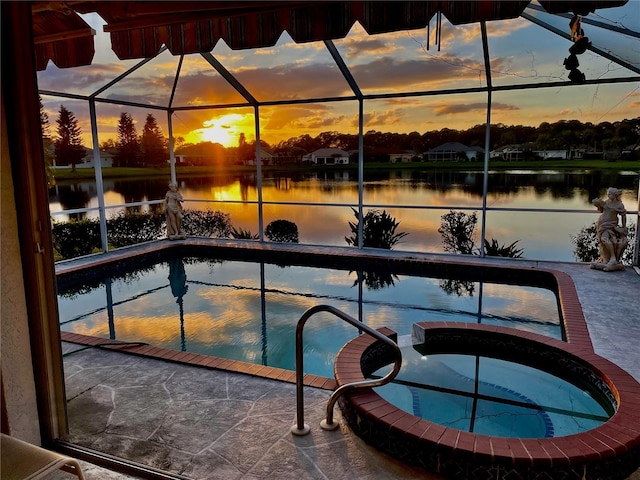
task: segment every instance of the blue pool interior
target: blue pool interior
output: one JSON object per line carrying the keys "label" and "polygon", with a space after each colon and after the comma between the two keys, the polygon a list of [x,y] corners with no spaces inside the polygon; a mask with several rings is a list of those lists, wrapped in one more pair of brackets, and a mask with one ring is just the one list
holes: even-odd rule
{"label": "blue pool interior", "polygon": [[[62,330],[127,342],[142,342],[157,346],[295,370],[295,324],[306,309],[317,304],[329,304],[375,328],[386,326],[397,332],[400,337],[410,335],[413,323],[424,321],[468,322],[513,327],[562,340],[563,333],[556,294],[547,288],[425,276],[334,266],[323,268],[299,265],[287,266],[264,262],[173,256],[138,269],[84,280],[59,282],[59,310]],[[340,348],[359,333],[356,328],[327,314],[318,314],[306,323],[304,334],[305,372],[332,378],[334,358]]]}
{"label": "blue pool interior", "polygon": [[[520,363],[476,355],[448,354],[425,354],[411,345],[402,347],[403,364],[399,374],[392,383],[374,389],[387,401],[412,414],[441,425],[469,432],[494,436],[524,438],[545,438],[569,435],[592,429],[608,420],[612,414],[610,402],[605,401],[594,386],[577,385],[546,372]],[[375,378],[387,373],[390,367],[386,367],[374,373]]]}

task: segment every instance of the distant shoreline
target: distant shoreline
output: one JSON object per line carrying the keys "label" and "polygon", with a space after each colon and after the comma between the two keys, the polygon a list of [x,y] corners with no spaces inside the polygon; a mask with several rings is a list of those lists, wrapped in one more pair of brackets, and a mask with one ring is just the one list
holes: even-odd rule
{"label": "distant shoreline", "polygon": [[[506,161],[492,160],[489,164],[489,170],[626,170],[640,172],[640,160],[620,160],[616,161],[598,160],[564,160]],[[365,163],[365,169],[369,171],[402,170],[467,170],[482,171],[484,167],[483,162],[422,162],[400,163]],[[167,167],[120,167],[102,168],[102,178],[133,178],[168,177],[171,169]],[[223,166],[176,166],[176,173],[185,176],[208,176],[224,174],[251,173],[256,171],[256,166],[229,165]],[[342,171],[357,171],[358,164],[324,166],[292,165],[265,165],[261,167],[263,172],[293,172]],[[50,167],[55,180],[82,180],[95,178],[94,168],[78,168],[74,173],[69,167]]]}

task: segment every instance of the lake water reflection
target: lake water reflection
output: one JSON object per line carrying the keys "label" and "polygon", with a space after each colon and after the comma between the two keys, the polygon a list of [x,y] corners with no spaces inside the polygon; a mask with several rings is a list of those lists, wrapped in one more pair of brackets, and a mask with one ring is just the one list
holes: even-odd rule
{"label": "lake water reflection", "polygon": [[[593,198],[604,196],[609,185],[623,189],[623,200],[628,210],[635,212],[638,192],[638,172],[601,172],[502,171],[489,173],[487,205],[490,209],[562,210],[557,212],[489,210],[486,219],[487,238],[496,238],[501,245],[518,241],[528,259],[574,261],[571,237],[597,219],[597,212],[591,204]],[[409,251],[442,252],[442,241],[438,229],[441,217],[451,209],[481,212],[482,206],[483,174],[477,171],[436,171],[399,170],[384,172],[365,172],[363,195],[365,208],[385,209],[400,222],[399,230],[410,233],[393,249]],[[351,207],[358,204],[357,172],[328,171],[281,174],[266,172],[262,180],[264,226],[273,220],[282,218],[295,222],[300,230],[300,243],[347,246],[344,237],[350,235],[348,222],[355,220]],[[178,177],[186,208],[221,210],[229,214],[234,227],[258,233],[258,199],[257,176],[248,174],[230,174],[207,177]],[[167,190],[167,179],[104,180],[105,200],[108,216],[121,210],[124,203],[162,201]],[[69,209],[96,208],[98,204],[94,182],[70,183],[61,182],[50,190],[50,208],[55,220],[66,220],[67,216],[54,214]],[[479,239],[481,225],[478,221],[476,232]],[[86,216],[97,217],[97,211],[91,211]],[[635,214],[628,220],[635,224]],[[142,210],[158,207],[142,206]]]}

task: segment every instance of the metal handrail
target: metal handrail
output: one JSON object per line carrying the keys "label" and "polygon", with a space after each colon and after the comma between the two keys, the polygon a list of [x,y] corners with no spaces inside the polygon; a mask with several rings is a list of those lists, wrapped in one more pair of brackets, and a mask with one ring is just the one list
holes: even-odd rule
{"label": "metal handrail", "polygon": [[333,408],[338,398],[347,391],[352,389],[385,385],[393,380],[401,368],[402,358],[401,350],[395,342],[376,330],[364,324],[338,309],[329,305],[316,305],[306,310],[300,318],[296,328],[296,383],[297,421],[291,428],[291,432],[295,435],[301,436],[310,433],[310,427],[304,423],[304,413],[303,380],[304,376],[303,359],[303,328],[307,320],[315,314],[324,311],[332,314],[347,322],[393,348],[396,354],[396,358],[393,370],[382,378],[349,383],[341,386],[333,392],[328,401],[326,418],[320,423],[322,429],[329,430],[337,429],[339,425],[333,422]]}

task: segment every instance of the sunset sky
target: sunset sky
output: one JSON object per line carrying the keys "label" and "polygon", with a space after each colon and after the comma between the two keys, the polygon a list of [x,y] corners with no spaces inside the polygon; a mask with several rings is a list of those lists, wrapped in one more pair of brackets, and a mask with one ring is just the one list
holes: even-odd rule
{"label": "sunset sky", "polygon": [[[479,24],[453,26],[444,19],[440,52],[432,37],[428,43],[425,29],[369,36],[357,22],[345,39],[333,40],[364,95],[479,87],[486,85]],[[274,47],[251,50],[232,51],[221,39],[211,54],[234,75],[257,100],[268,101],[352,96],[349,87],[322,42],[295,44],[285,31]],[[561,87],[494,93],[491,123],[538,125],[542,122],[574,119],[595,123],[638,117],[640,102],[640,83],[631,82],[606,85]],[[572,42],[522,18],[487,23],[493,84],[498,86],[528,83],[538,84],[566,80],[568,71],[562,66]],[[476,93],[373,100],[364,102],[365,129],[387,132],[423,132],[444,128],[463,129],[486,122],[486,93]],[[260,138],[270,143],[306,134],[313,136],[328,130],[356,134],[358,130],[358,104],[354,101],[317,102],[290,106],[260,106]],[[138,60],[119,61],[111,49],[109,35],[103,32],[103,21],[95,13],[82,16],[96,31],[96,53],[91,66],[60,70],[51,63],[47,69],[38,73],[39,87],[44,90],[89,95],[138,63]],[[191,143],[211,141],[235,147],[242,131],[248,141],[254,140],[254,109],[250,107],[177,111],[173,117],[173,135]],[[168,107],[179,58],[166,51],[97,97]],[[184,58],[173,107],[247,103],[200,55],[189,55]],[[168,133],[166,114],[163,110],[97,103],[99,140],[117,139],[117,127],[121,112],[131,113],[140,135],[147,114],[152,112],[166,137]],[[638,66],[640,57],[640,41],[584,23],[583,29],[594,45]],[[73,112],[79,120],[86,146],[91,146],[88,102],[51,96],[42,96],[53,134],[61,103]],[[597,10],[586,18],[640,32],[640,0],[630,0],[624,7]],[[588,79],[638,76],[631,71],[588,51],[579,57],[580,69]],[[569,31],[567,19],[543,13],[535,14],[562,30]],[[430,31],[435,33],[435,16]]]}

